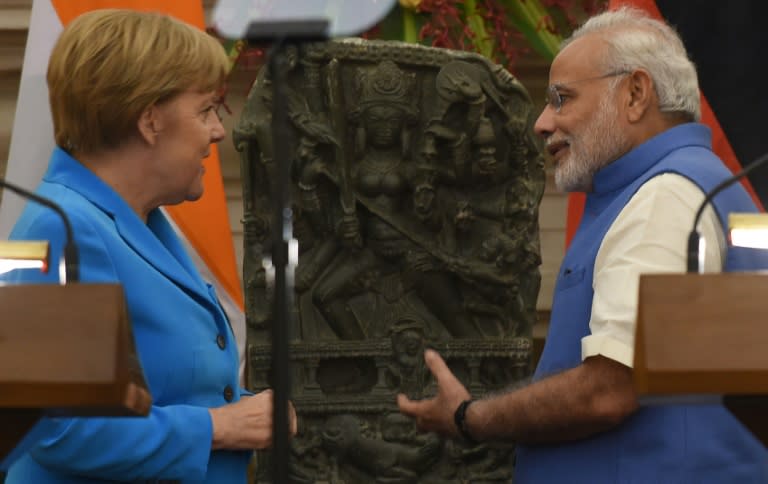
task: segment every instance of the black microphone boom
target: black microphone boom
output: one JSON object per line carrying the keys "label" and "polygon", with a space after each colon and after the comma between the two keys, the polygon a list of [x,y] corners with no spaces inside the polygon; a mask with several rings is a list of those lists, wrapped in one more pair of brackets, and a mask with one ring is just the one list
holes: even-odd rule
{"label": "black microphone boom", "polygon": [[79,258],[71,224],[67,216],[61,207],[54,202],[4,180],[0,177],[0,187],[6,188],[22,197],[47,207],[56,212],[61,218],[64,224],[66,233],[66,240],[63,252],[64,266],[65,271],[64,280],[65,283],[79,281]]}
{"label": "black microphone boom", "polygon": [[768,154],[765,154],[732,176],[724,180],[707,193],[696,214],[691,232],[688,239],[687,262],[687,273],[698,273],[700,269],[699,264],[699,253],[700,235],[697,230],[697,227],[704,210],[718,194],[756,169],[762,166],[768,162]]}

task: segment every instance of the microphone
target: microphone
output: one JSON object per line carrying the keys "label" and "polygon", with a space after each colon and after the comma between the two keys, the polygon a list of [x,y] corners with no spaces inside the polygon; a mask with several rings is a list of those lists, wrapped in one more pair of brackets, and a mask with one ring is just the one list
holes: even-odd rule
{"label": "microphone", "polygon": [[762,166],[768,162],[768,154],[765,154],[735,174],[716,185],[711,191],[707,193],[696,214],[691,232],[689,233],[687,252],[687,273],[696,273],[700,272],[700,266],[703,265],[703,260],[700,260],[700,245],[704,240],[696,229],[704,210],[710,204],[714,197],[722,191],[743,178],[756,169]]}
{"label": "microphone", "polygon": [[20,196],[27,199],[49,208],[56,212],[61,218],[64,224],[66,233],[66,240],[63,252],[64,283],[79,281],[79,260],[78,251],[74,239],[73,232],[70,221],[61,207],[54,202],[6,181],[0,177],[0,187],[6,188]]}

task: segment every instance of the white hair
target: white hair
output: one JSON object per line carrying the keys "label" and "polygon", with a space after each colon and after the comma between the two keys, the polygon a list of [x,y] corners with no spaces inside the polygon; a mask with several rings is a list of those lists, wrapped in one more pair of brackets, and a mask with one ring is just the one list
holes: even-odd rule
{"label": "white hair", "polygon": [[688,56],[682,41],[677,32],[667,24],[649,17],[640,10],[624,7],[618,10],[605,12],[591,18],[573,33],[571,37],[563,42],[563,48],[576,39],[591,34],[599,34],[608,44],[602,67],[608,72],[632,71],[638,69],[645,69],[652,78],[659,101],[660,112],[682,115],[692,121],[699,121],[701,116],[700,96],[696,68]]}

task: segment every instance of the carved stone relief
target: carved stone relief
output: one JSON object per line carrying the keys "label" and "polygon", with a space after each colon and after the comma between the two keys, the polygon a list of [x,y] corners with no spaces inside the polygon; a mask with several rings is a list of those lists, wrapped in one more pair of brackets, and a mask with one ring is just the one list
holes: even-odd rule
{"label": "carved stone relief", "polygon": [[[422,360],[425,347],[436,348],[474,395],[495,391],[529,376],[532,334],[539,283],[538,207],[544,188],[543,161],[531,133],[532,105],[526,91],[512,75],[478,55],[386,41],[345,40],[290,47],[285,64],[288,112],[292,132],[291,189],[294,235],[299,243],[299,263],[295,273],[295,326],[292,330],[293,399],[300,417],[300,434],[293,442],[292,473],[296,482],[317,483],[510,482],[512,457],[509,446],[470,446],[417,432],[412,421],[396,413],[395,394],[423,397],[434,393],[434,383]],[[269,73],[263,68],[251,91],[233,139],[242,159],[245,243],[244,272],[248,329],[248,385],[252,390],[268,387],[272,288],[262,260],[269,250],[271,204],[269,196],[275,173],[271,132],[272,87]],[[258,470],[266,472],[263,453]]]}

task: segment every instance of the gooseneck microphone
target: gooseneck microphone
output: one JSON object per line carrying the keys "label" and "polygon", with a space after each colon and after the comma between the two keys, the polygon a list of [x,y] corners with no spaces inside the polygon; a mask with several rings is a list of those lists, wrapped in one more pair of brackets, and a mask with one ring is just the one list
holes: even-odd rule
{"label": "gooseneck microphone", "polygon": [[721,182],[708,192],[696,213],[692,229],[688,237],[687,258],[687,273],[699,273],[704,262],[700,260],[700,245],[703,240],[697,229],[699,222],[704,210],[719,193],[755,170],[768,162],[768,154],[765,154],[735,174]]}
{"label": "gooseneck microphone", "polygon": [[6,188],[20,196],[27,199],[49,208],[56,212],[61,218],[64,224],[66,233],[66,239],[63,252],[64,272],[63,283],[79,282],[79,260],[78,251],[74,240],[73,231],[69,219],[61,207],[54,202],[22,188],[0,178],[0,187]]}

